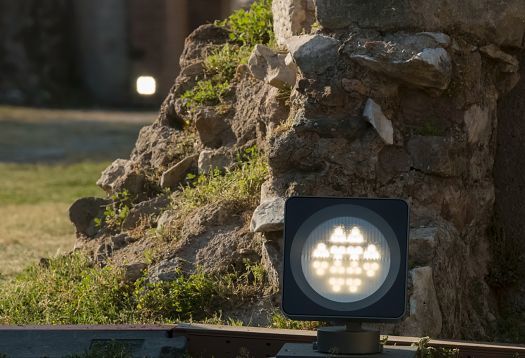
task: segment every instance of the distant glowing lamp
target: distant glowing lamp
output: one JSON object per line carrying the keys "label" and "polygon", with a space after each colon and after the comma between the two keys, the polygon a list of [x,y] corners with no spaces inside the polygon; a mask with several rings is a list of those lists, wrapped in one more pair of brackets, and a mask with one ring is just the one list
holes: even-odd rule
{"label": "distant glowing lamp", "polygon": [[[292,319],[303,320],[320,320],[342,323],[346,325],[319,328],[317,345],[306,357],[320,357],[324,354],[379,354],[381,350],[379,331],[362,330],[361,322],[390,322],[399,320],[405,315],[408,242],[408,206],[405,201],[396,199],[321,198],[305,197],[294,197],[287,200],[285,210],[284,259],[282,309],[285,315]],[[277,357],[296,357],[301,355],[285,353],[291,348],[285,345]]]}
{"label": "distant glowing lamp", "polygon": [[157,89],[156,86],[156,81],[154,77],[150,76],[139,76],[136,81],[136,90],[138,94],[146,96],[154,95],[155,94]]}

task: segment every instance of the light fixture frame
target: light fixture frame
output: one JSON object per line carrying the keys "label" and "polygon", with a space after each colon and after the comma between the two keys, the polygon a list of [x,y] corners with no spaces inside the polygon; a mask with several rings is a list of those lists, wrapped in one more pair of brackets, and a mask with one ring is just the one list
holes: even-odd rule
{"label": "light fixture frame", "polygon": [[[283,273],[283,283],[281,305],[281,309],[284,315],[291,319],[298,320],[306,320],[358,322],[398,322],[406,315],[408,262],[409,204],[403,199],[314,197],[296,196],[287,199],[285,206],[285,213]],[[387,240],[393,255],[391,259],[399,263],[390,269],[396,268],[397,272],[389,272],[391,283],[387,277],[380,288],[367,298],[353,303],[336,303],[323,297],[309,286],[305,289],[304,282],[305,278],[300,267],[301,260],[297,256],[297,244],[294,248],[294,238],[302,231],[301,241],[305,242],[304,231],[300,228],[309,227],[314,228],[323,221],[311,222],[311,220],[331,207],[346,208],[347,211],[339,216],[351,216],[370,221],[370,212],[375,215],[373,224],[380,230]],[[367,300],[381,291],[380,297],[375,297],[375,301],[367,304]],[[336,309],[327,307],[326,300],[335,303]],[[399,247],[393,250],[391,245],[395,241]],[[377,217],[384,221],[379,226]]]}

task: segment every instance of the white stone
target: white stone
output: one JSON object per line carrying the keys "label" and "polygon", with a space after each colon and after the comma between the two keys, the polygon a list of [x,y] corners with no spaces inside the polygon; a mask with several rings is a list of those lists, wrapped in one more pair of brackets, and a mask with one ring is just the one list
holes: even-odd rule
{"label": "white stone", "polygon": [[252,216],[250,227],[251,232],[271,232],[284,230],[284,212],[285,200],[282,198],[275,198],[269,201],[261,203],[255,210]]}
{"label": "white stone", "polygon": [[276,53],[271,49],[263,45],[256,45],[249,59],[248,64],[250,71],[254,77],[275,87],[281,89],[293,87],[295,86],[297,71],[297,67],[293,61],[286,61],[287,54],[282,54]]}
{"label": "white stone", "polygon": [[393,130],[392,122],[384,115],[380,106],[376,102],[369,98],[364,108],[363,116],[376,130],[379,135],[383,140],[387,144],[391,145],[394,143]]}
{"label": "white stone", "polygon": [[96,185],[103,189],[106,193],[110,194],[114,192],[113,191],[116,181],[125,174],[127,165],[130,161],[123,159],[117,159],[109,166],[102,172],[101,177],[97,180]]}

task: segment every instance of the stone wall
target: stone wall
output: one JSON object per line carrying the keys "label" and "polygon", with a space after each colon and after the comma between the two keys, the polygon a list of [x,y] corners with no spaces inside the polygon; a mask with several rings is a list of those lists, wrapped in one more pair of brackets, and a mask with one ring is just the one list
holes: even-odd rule
{"label": "stone wall", "polygon": [[[205,77],[203,59],[208,52],[228,42],[228,30],[211,25],[203,26],[189,36],[180,62],[182,70],[155,123],[143,129],[129,160],[117,160],[104,173],[99,183],[110,195],[126,188],[141,200],[132,211],[132,219],[142,212],[149,215],[147,224],[161,232],[177,224],[177,242],[166,245],[150,270],[154,279],[170,279],[181,266],[189,270],[199,264],[211,271],[224,270],[247,257],[257,260],[265,267],[273,296],[261,295],[257,305],[257,322],[263,324],[278,300],[284,201],[289,196],[396,197],[407,199],[411,207],[408,316],[401,323],[382,327],[386,334],[492,340],[498,331],[498,318],[506,319],[500,304],[501,293],[514,285],[516,301],[520,296],[520,279],[501,280],[508,272],[508,255],[516,253],[522,230],[516,198],[521,196],[521,179],[517,173],[521,159],[521,126],[512,127],[522,113],[522,82],[508,95],[518,82],[520,62],[516,55],[523,42],[525,11],[521,1],[450,1],[396,0],[392,1],[330,0],[314,2],[318,24],[313,26],[310,8],[302,1],[274,0],[274,25],[280,49],[256,45],[247,64],[238,67],[230,96],[219,106],[202,105],[187,112],[181,95]],[[172,188],[175,203],[186,173],[206,174],[210,168],[234,170],[236,153],[256,144],[268,160],[270,174],[260,191],[259,205],[233,206],[226,201],[196,209],[190,217],[179,217],[158,188]],[[123,240],[140,224],[130,221],[119,235],[94,228],[93,221],[99,214],[101,202],[91,198],[78,201],[71,210],[81,245],[92,246],[97,257],[129,258],[132,251],[141,254],[145,245],[155,245],[153,240]],[[245,318],[251,307],[244,307],[230,313]],[[495,220],[495,198],[503,221]],[[502,237],[511,237],[510,244],[502,246]],[[503,223],[505,235],[501,236],[497,227]],[[494,167],[498,170],[495,190]]]}
{"label": "stone wall", "polygon": [[[495,322],[499,309],[491,275],[498,253],[493,255],[494,241],[493,233],[495,193],[493,173],[496,148],[498,101],[517,83],[519,62],[512,54],[504,52],[499,46],[522,47],[525,30],[525,3],[518,1],[501,2],[487,1],[358,1],[316,0],[316,13],[321,29],[312,35],[292,36],[279,25],[275,26],[298,68],[299,77],[292,94],[292,115],[287,130],[270,138],[269,160],[273,177],[263,188],[262,198],[284,198],[293,195],[403,197],[411,203],[411,257],[409,315],[401,324],[390,327],[392,333],[419,336],[423,335],[472,338],[490,337],[496,329]],[[270,199],[255,212],[253,221],[262,229],[265,220],[274,221],[267,213]],[[293,6],[287,1],[276,1],[273,7],[281,14],[293,14]],[[507,187],[500,199],[507,217],[513,204],[506,204],[512,188]],[[516,119],[519,100],[517,93],[511,110],[499,110]],[[502,184],[516,172],[508,165],[499,175]],[[513,129],[503,124],[499,139],[500,145]],[[294,30],[295,34],[309,34],[311,29],[306,26]],[[505,219],[507,227],[522,227],[511,219]],[[516,178],[510,185],[520,186],[520,179]],[[520,146],[518,138],[512,148]],[[509,233],[516,236],[518,228]]]}

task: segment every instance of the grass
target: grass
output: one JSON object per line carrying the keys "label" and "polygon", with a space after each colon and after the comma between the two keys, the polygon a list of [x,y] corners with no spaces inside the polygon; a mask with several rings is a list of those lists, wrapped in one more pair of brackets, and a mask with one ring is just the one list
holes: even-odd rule
{"label": "grass", "polygon": [[35,262],[41,257],[49,257],[69,250],[73,247],[75,239],[73,226],[68,220],[68,209],[74,200],[84,196],[100,196],[104,194],[94,183],[108,163],[85,162],[71,165],[17,164],[0,164],[0,223],[0,251],[2,255],[0,262],[0,278],[10,277],[19,272],[30,263]]}
{"label": "grass", "polygon": [[256,204],[262,183],[267,179],[269,172],[268,166],[266,160],[262,158],[255,148],[249,148],[239,159],[239,167],[223,174],[219,170],[215,170],[207,175],[202,175],[193,178],[193,185],[184,187],[174,203],[175,208],[182,217],[189,215],[194,209],[210,204],[222,202],[235,202],[241,207],[249,207]]}
{"label": "grass", "polygon": [[226,98],[231,92],[237,67],[242,64],[246,64],[253,48],[257,44],[265,44],[275,47],[275,37],[273,31],[273,20],[271,8],[271,0],[256,0],[248,10],[241,9],[236,11],[225,20],[215,24],[226,28],[230,33],[231,43],[227,43],[211,51],[204,60],[204,70],[205,78],[197,83],[193,88],[185,92],[181,97],[184,101],[186,109],[190,111],[201,105],[215,106],[224,103]]}
{"label": "grass", "polygon": [[210,275],[200,272],[186,276],[181,273],[175,281],[151,283],[145,278],[140,279],[134,283],[123,283],[123,274],[119,269],[108,266],[103,268],[93,264],[91,260],[79,253],[48,260],[44,265],[33,265],[15,278],[0,284],[0,324],[103,324],[176,322],[182,320],[199,320],[215,316],[220,312],[217,308],[247,299],[263,289],[264,272],[260,266],[247,262],[244,272],[234,272],[220,276]]}

